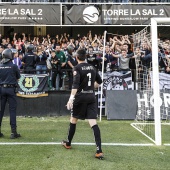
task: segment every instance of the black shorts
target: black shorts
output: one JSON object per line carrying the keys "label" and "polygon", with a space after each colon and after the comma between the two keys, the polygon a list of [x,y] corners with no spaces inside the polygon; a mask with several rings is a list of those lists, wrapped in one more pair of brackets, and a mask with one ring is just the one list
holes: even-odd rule
{"label": "black shorts", "polygon": [[73,109],[71,111],[72,117],[83,120],[86,119],[97,119],[97,105],[94,101],[94,103],[80,103],[74,104],[73,102]]}

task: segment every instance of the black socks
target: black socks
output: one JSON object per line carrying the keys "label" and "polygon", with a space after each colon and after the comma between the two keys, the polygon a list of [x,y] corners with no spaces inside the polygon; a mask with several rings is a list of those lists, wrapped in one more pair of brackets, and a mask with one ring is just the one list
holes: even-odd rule
{"label": "black socks", "polygon": [[68,131],[68,141],[67,145],[70,146],[71,146],[71,142],[75,133],[76,128],[76,124],[74,124],[70,123]]}
{"label": "black socks", "polygon": [[97,149],[97,153],[101,153],[102,152],[101,145],[101,139],[100,130],[97,124],[92,127],[94,134],[96,145]]}
{"label": "black socks", "polygon": [[[96,144],[97,150],[96,152],[98,153],[102,153],[101,144],[101,137],[100,130],[97,124],[92,127],[94,134]],[[71,146],[71,142],[74,136],[76,128],[76,124],[74,124],[70,123],[68,131],[68,137],[67,146]]]}

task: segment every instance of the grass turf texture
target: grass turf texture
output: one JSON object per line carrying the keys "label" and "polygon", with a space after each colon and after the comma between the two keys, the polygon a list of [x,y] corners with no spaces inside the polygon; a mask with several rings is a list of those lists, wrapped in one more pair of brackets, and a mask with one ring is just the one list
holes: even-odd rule
{"label": "grass turf texture", "polygon": [[[138,170],[136,169],[144,170],[148,169],[155,170],[169,170],[169,164],[170,146],[143,146],[103,146],[103,150],[105,158],[104,160],[99,160],[94,158],[95,150],[95,146],[73,145],[71,150],[66,150],[62,145],[0,145],[0,169],[3,170],[64,170],[98,170],[102,169],[109,170],[115,169],[124,170]],[[66,138],[67,131],[68,129],[69,117],[62,117],[26,118],[17,118],[18,122],[18,131],[22,136],[21,138],[13,140],[9,139],[10,133],[9,118],[3,118],[2,131],[6,137],[0,139],[0,143],[5,142],[60,142]],[[111,121],[103,120],[102,122],[98,122],[101,130],[102,138],[102,143],[130,143],[128,144],[136,143],[140,144],[153,143],[129,125],[133,121]],[[73,142],[88,143],[92,143],[94,142],[92,130],[90,128],[87,121],[79,121],[77,125],[77,130]],[[170,126],[163,126],[163,137],[165,137],[163,142],[170,143],[170,138],[169,134]]]}

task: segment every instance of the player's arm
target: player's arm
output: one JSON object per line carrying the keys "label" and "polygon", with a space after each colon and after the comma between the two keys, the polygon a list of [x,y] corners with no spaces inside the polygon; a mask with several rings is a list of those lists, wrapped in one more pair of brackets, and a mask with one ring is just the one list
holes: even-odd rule
{"label": "player's arm", "polygon": [[96,82],[94,84],[94,88],[97,89],[100,85]]}
{"label": "player's arm", "polygon": [[72,89],[71,92],[69,100],[70,98],[71,100],[74,99],[75,94],[76,96],[77,90],[78,89]]}
{"label": "player's arm", "polygon": [[74,68],[73,73],[73,83],[71,92],[70,97],[67,103],[67,109],[70,110],[73,108],[73,104],[74,98],[77,92],[77,90],[79,86],[80,79],[80,75],[78,71],[77,72],[76,68]]}
{"label": "player's arm", "polygon": [[77,89],[72,89],[71,92],[70,97],[67,103],[67,109],[70,110],[73,108],[73,103],[75,96],[77,92]]}
{"label": "player's arm", "polygon": [[102,82],[102,81],[101,77],[98,72],[96,72],[96,76],[95,83],[97,83],[96,86],[98,84],[99,86]]}
{"label": "player's arm", "polygon": [[96,78],[94,84],[94,88],[98,88],[102,82],[101,76],[100,76],[98,72],[96,72]]}

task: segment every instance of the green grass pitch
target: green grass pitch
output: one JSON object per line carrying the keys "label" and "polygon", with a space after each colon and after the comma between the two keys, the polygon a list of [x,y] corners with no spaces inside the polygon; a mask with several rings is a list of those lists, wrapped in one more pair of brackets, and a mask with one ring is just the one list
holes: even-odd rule
{"label": "green grass pitch", "polygon": [[[121,146],[120,144],[153,144],[152,142],[129,125],[134,121],[112,121],[102,120],[102,122],[97,121],[101,130],[102,139],[102,143],[117,143],[118,145],[115,146],[103,145],[103,150],[105,158],[104,160],[99,160],[94,158],[95,150],[96,150],[95,145],[87,145],[90,143],[94,143],[93,134],[91,129],[89,126],[87,121],[78,121],[77,128],[73,142],[72,149],[67,150],[59,144],[39,145],[2,145],[2,143],[25,142],[25,143],[36,142],[47,142],[51,143],[54,142],[58,143],[65,139],[68,130],[69,118],[68,116],[63,116],[59,117],[43,117],[39,118],[35,117],[31,118],[26,117],[18,117],[18,131],[22,136],[21,138],[13,140],[9,139],[10,133],[9,118],[7,117],[3,118],[2,131],[6,137],[0,139],[0,170],[104,170],[166,170],[170,169],[169,162],[170,150],[170,146],[161,145],[163,146]],[[170,143],[170,126],[163,126],[163,143]],[[86,145],[73,144],[75,143],[87,143]]]}

